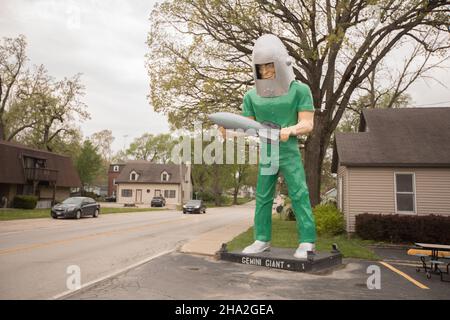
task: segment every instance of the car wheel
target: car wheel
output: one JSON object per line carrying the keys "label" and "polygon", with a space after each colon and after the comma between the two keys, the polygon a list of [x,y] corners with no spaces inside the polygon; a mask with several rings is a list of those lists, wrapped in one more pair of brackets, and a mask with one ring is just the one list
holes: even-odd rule
{"label": "car wheel", "polygon": [[57,215],[52,213],[51,216],[53,219],[57,219],[58,218]]}
{"label": "car wheel", "polygon": [[93,215],[94,218],[97,218],[99,215],[99,211],[100,210],[96,209]]}
{"label": "car wheel", "polygon": [[79,209],[76,213],[75,217],[77,220],[81,218],[81,212]]}
{"label": "car wheel", "polygon": [[207,209],[203,210],[203,213],[206,214],[206,210]]}

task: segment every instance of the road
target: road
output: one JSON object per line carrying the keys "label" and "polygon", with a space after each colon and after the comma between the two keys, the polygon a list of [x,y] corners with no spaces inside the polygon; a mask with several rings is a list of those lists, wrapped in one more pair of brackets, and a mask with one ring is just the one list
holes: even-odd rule
{"label": "road", "polygon": [[173,210],[102,215],[98,218],[84,218],[80,220],[66,219],[62,220],[42,219],[7,221],[0,222],[0,299],[50,299],[68,290],[66,283],[71,274],[67,274],[69,266],[80,266],[82,285],[101,278],[153,256],[179,248],[182,244],[205,232],[247,219],[253,215],[254,206],[250,205],[239,206],[207,209],[207,213],[200,215],[185,215]]}

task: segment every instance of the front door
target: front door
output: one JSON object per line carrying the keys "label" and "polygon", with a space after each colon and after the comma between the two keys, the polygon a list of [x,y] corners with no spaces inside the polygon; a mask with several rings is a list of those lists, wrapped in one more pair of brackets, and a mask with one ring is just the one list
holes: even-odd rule
{"label": "front door", "polygon": [[136,195],[135,202],[138,203],[142,203],[142,191],[141,189],[137,189],[136,191]]}

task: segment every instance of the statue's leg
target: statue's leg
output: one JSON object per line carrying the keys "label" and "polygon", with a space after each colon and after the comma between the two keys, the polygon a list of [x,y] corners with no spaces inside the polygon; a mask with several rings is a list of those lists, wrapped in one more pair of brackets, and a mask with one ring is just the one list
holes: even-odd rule
{"label": "statue's leg", "polygon": [[265,165],[258,165],[258,175],[256,191],[256,206],[254,220],[254,239],[261,241],[268,242],[271,240],[272,220],[272,209],[277,178],[277,174],[268,175],[261,171],[261,167]]}
{"label": "statue's leg", "polygon": [[292,206],[296,217],[296,221],[299,243],[314,243],[316,240],[316,229],[314,217],[312,211],[306,179],[303,165],[300,154],[297,148],[296,152],[291,150],[288,154],[284,154],[280,160],[280,169],[287,184],[289,196],[292,201]]}

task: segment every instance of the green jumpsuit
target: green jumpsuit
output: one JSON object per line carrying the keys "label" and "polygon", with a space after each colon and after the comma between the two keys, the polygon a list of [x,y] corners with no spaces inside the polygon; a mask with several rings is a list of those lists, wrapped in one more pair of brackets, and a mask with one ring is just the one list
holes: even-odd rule
{"label": "green jumpsuit", "polygon": [[[316,231],[314,217],[312,212],[306,180],[297,138],[292,136],[285,142],[279,142],[279,152],[272,152],[276,146],[265,143],[260,148],[261,152],[266,149],[270,162],[260,160],[258,167],[258,176],[256,192],[256,205],[254,221],[254,239],[267,242],[271,240],[272,218],[272,207],[278,175],[278,171],[270,173],[269,167],[274,167],[274,160],[278,162],[275,166],[279,168],[284,177],[287,184],[289,196],[292,201],[292,205],[296,218],[298,237],[300,243],[305,242],[314,243],[316,239]],[[242,116],[253,116],[257,122],[269,121],[277,124],[282,128],[292,126],[298,123],[298,112],[305,111],[315,112],[310,89],[307,85],[296,81],[292,81],[287,95],[275,97],[262,97],[256,94],[256,89],[250,90],[244,95]]]}

